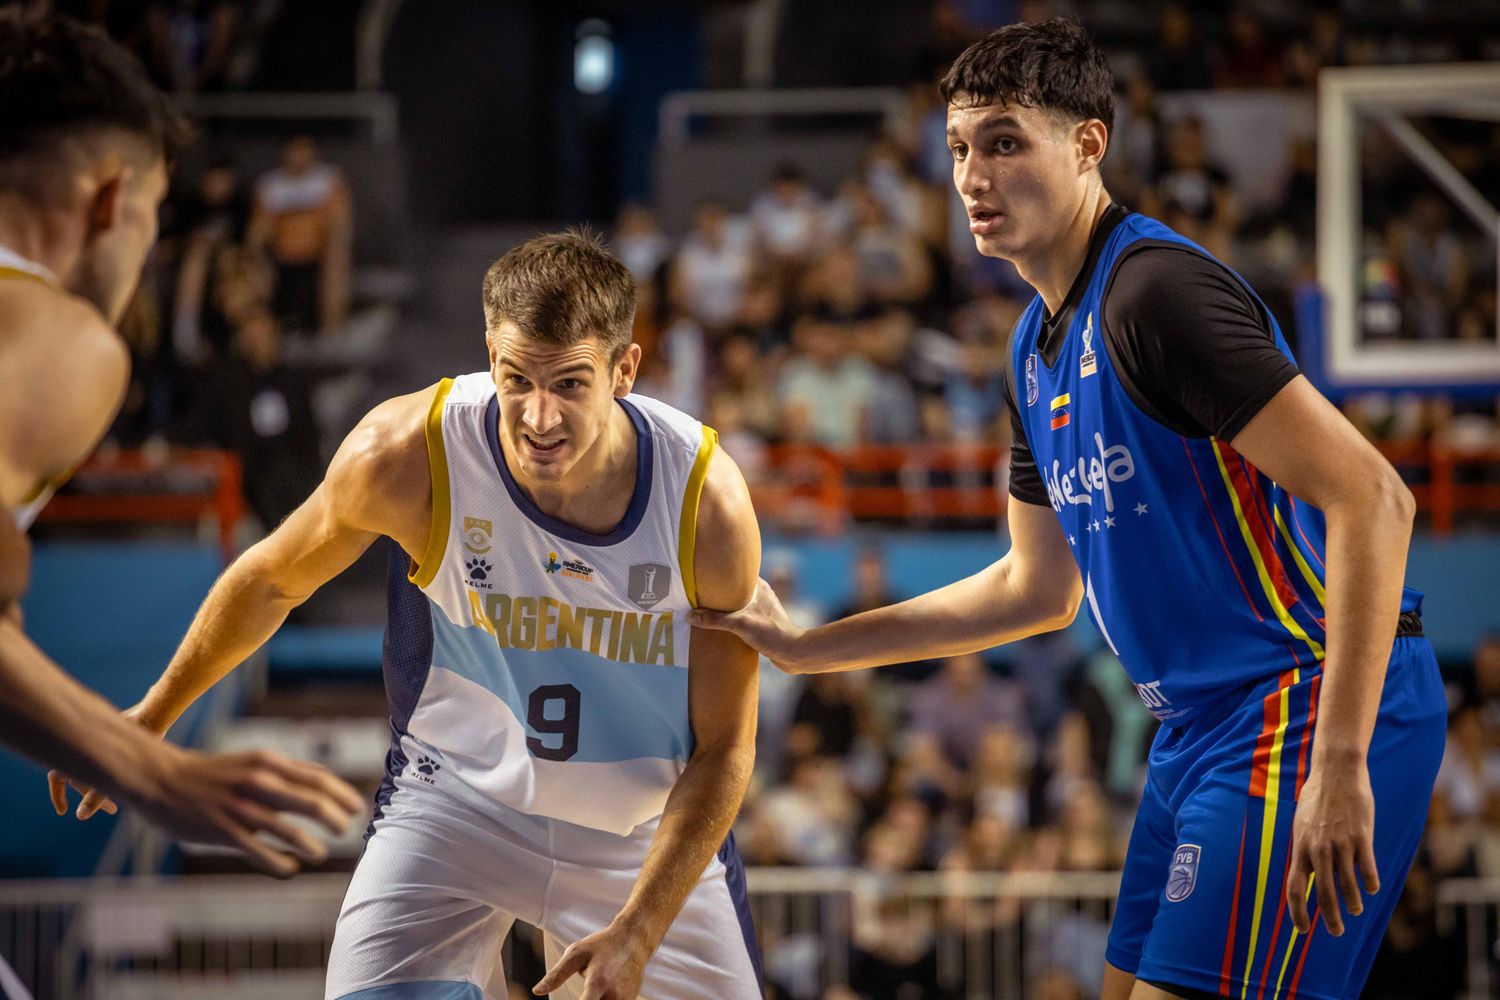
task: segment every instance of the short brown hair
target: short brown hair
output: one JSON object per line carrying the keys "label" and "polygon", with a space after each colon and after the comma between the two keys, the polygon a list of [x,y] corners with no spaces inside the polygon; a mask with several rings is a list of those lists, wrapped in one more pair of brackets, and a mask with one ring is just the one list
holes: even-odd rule
{"label": "short brown hair", "polygon": [[571,229],[563,233],[543,234],[510,250],[489,268],[483,281],[483,302],[487,331],[495,331],[503,320],[513,322],[526,336],[560,346],[573,345],[593,335],[600,340],[611,363],[617,360],[630,342],[636,301],[635,285],[629,269],[611,253],[599,237],[588,229]]}
{"label": "short brown hair", "polygon": [[1074,20],[1056,17],[1033,24],[1017,23],[998,29],[968,47],[955,61],[938,86],[947,104],[960,100],[972,106],[997,103],[1055,112],[1075,121],[1098,119],[1112,132],[1114,123],[1113,75],[1103,53],[1085,29]]}

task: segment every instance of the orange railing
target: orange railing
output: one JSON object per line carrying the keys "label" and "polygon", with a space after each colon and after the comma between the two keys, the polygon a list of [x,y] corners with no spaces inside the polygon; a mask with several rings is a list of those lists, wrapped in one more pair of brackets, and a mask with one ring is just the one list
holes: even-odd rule
{"label": "orange railing", "polygon": [[[766,473],[752,485],[752,496],[761,515],[829,533],[840,531],[849,520],[905,520],[930,522],[1003,518],[1006,500],[1004,485],[1008,449],[990,445],[871,445],[840,449],[804,444],[770,447]],[[1500,477],[1484,473],[1500,469],[1500,448],[1463,452],[1440,443],[1378,444],[1383,454],[1401,470],[1435,534],[1449,535],[1459,514],[1500,513]]]}
{"label": "orange railing", "polygon": [[758,512],[776,519],[799,521],[826,533],[840,531],[846,519],[938,521],[1000,519],[1005,512],[1004,478],[1009,449],[982,444],[869,445],[839,450],[809,444],[770,447],[767,475],[752,484],[751,490]]}
{"label": "orange railing", "polygon": [[226,562],[234,557],[236,531],[244,510],[241,464],[236,454],[206,449],[172,450],[164,455],[142,451],[100,452],[76,471],[66,488],[45,505],[39,520],[55,523],[195,523],[210,515],[216,519],[219,540]]}

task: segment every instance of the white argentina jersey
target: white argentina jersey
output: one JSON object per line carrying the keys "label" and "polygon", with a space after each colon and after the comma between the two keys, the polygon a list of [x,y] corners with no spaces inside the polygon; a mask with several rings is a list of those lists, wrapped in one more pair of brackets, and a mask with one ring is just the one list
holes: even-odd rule
{"label": "white argentina jersey", "polygon": [[413,566],[394,544],[384,668],[395,739],[388,761],[388,778],[377,797],[377,819],[398,773],[517,811],[623,835],[660,816],[668,794],[694,748],[688,702],[689,609],[696,603],[693,556],[698,500],[716,440],[713,430],[658,401],[634,395],[620,401],[638,435],[636,488],[623,521],[608,535],[592,534],[549,517],[532,503],[513,478],[499,446],[497,394],[488,371],[441,382],[428,416],[427,439],[433,486],[433,519],[427,551]]}

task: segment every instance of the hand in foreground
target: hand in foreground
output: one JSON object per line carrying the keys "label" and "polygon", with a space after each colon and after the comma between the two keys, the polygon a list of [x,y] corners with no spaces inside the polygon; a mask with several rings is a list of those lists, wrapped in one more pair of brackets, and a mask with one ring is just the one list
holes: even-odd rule
{"label": "hand in foreground", "polygon": [[548,995],[576,975],[583,975],[584,984],[580,1000],[635,1000],[639,993],[645,967],[651,950],[626,931],[610,927],[570,945],[557,962],[533,988],[535,995]]}
{"label": "hand in foreground", "polygon": [[1332,774],[1324,767],[1314,766],[1297,802],[1292,832],[1291,862],[1286,891],[1294,926],[1301,934],[1309,932],[1308,886],[1310,877],[1316,893],[1319,913],[1332,936],[1340,937],[1345,929],[1339,896],[1350,916],[1359,916],[1364,908],[1361,884],[1365,893],[1372,895],[1379,891],[1379,880],[1373,848],[1374,801],[1366,765],[1362,760],[1346,768],[1336,766]]}
{"label": "hand in foreground", "polygon": [[791,619],[771,587],[764,579],[759,579],[754,597],[744,608],[733,612],[722,612],[698,608],[689,614],[689,622],[695,626],[732,632],[747,644],[762,653],[785,673],[802,673],[805,665],[798,658],[797,644],[806,631]]}
{"label": "hand in foreground", "polygon": [[[71,787],[82,797],[74,815],[79,821],[86,821],[99,811],[115,816],[119,807],[101,791],[76,781],[53,768],[47,775],[50,796],[55,811],[60,817],[67,812],[67,788]],[[165,735],[145,723],[142,706],[138,704],[122,711],[123,717],[138,723],[155,738],[160,739]]]}
{"label": "hand in foreground", "polygon": [[[146,817],[182,839],[239,849],[256,869],[277,877],[290,877],[306,862],[317,863],[326,858],[326,847],[320,839],[292,822],[286,813],[311,818],[334,836],[343,833],[364,804],[358,792],[324,767],[265,750],[207,755],[163,743],[152,746],[146,776],[126,797]],[[61,816],[67,809],[65,778],[50,774],[54,807]],[[273,835],[291,848],[291,852],[280,850],[256,836],[263,833]],[[98,807],[113,812],[113,803],[100,796]]]}

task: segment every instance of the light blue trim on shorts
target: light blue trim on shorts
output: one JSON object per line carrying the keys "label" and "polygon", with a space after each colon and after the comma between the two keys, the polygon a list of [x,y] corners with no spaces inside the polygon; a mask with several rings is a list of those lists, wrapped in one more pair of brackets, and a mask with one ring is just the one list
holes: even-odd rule
{"label": "light blue trim on shorts", "polygon": [[339,1000],[485,1000],[483,991],[473,983],[465,981],[435,980],[403,982],[379,985],[343,995]]}

